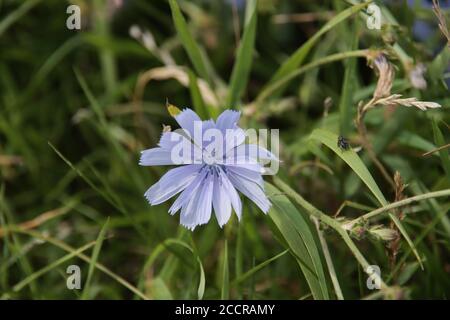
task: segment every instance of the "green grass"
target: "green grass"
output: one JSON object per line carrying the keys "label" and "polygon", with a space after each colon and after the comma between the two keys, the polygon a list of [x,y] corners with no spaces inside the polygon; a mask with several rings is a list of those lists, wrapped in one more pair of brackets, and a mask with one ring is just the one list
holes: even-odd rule
{"label": "green grass", "polygon": [[[402,4],[381,6],[387,25],[380,31],[366,29],[366,1],[248,1],[233,14],[232,1],[129,1],[113,13],[103,0],[81,0],[83,30],[70,32],[65,26],[67,1],[26,1],[0,0],[0,219],[0,299],[360,299],[367,298],[448,299],[450,294],[449,260],[450,244],[450,165],[449,148],[442,148],[428,155],[422,155],[450,143],[448,73],[450,55],[431,9],[415,10]],[[181,108],[191,107],[204,118],[214,118],[227,107],[242,111],[242,128],[280,128],[281,164],[276,177],[266,176],[266,191],[273,205],[267,216],[245,199],[241,222],[234,216],[222,230],[214,219],[192,232],[179,226],[179,217],[167,214],[171,202],[151,207],[142,194],[166,172],[167,168],[138,166],[140,151],[157,145],[163,124],[178,127],[166,108],[166,101]],[[364,119],[373,152],[391,177],[398,171],[406,187],[400,194],[388,183],[364,148],[354,122],[359,102],[368,103],[375,89],[378,76],[365,61],[383,50],[397,70],[391,93],[440,103],[443,107],[424,112],[414,108],[382,107],[369,111]],[[319,14],[332,11],[330,19],[299,23],[276,23],[287,14],[304,13]],[[425,63],[427,90],[414,89],[408,74],[415,62]],[[367,290],[365,268],[375,264],[381,267],[382,291]],[[421,42],[413,36],[413,22],[419,15],[434,27],[433,34]],[[73,264],[81,266],[82,290],[68,290],[66,268]],[[128,34],[133,24],[148,32],[145,46]],[[378,227],[397,230],[398,238],[385,241],[374,235]],[[352,148],[344,151],[337,146],[338,134],[346,136]]]}

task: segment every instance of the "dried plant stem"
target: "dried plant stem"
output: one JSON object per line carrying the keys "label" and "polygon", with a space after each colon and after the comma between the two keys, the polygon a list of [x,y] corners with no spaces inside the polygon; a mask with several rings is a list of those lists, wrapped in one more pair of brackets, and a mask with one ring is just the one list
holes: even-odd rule
{"label": "dried plant stem", "polygon": [[372,161],[377,167],[387,182],[395,189],[395,184],[390,175],[381,162],[379,161],[367,136],[367,131],[366,127],[364,123],[364,117],[367,111],[375,106],[378,99],[372,98],[368,103],[359,107],[358,109],[356,121],[356,126],[358,130],[359,136],[360,134],[362,144],[369,156]]}

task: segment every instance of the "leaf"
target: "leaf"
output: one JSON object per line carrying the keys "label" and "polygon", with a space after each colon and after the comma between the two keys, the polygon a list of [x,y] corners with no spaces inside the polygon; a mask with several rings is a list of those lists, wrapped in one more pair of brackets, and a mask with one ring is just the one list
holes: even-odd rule
{"label": "leaf", "polygon": [[[347,136],[349,132],[352,127],[352,119],[353,93],[356,86],[356,58],[350,58],[346,63],[344,79],[341,92],[341,98],[339,103],[340,135]],[[358,46],[359,33],[355,32],[354,33],[351,46],[351,50],[356,50]],[[359,25],[355,23],[354,26],[356,29]]]}
{"label": "leaf", "polygon": [[[341,159],[345,161],[367,186],[380,203],[382,206],[389,204],[365,165],[357,154],[352,149],[346,150],[341,150],[337,145],[338,135],[329,131],[321,129],[317,129],[312,132],[310,139],[316,140],[324,144],[338,155]],[[389,212],[389,216],[395,224],[413,251],[420,264],[422,265],[421,259],[412,241],[398,218],[393,214]]]}
{"label": "leaf", "polygon": [[289,250],[285,250],[280,253],[270,258],[255,266],[246,272],[242,275],[238,277],[234,280],[232,282],[233,285],[238,284],[244,281],[266,266],[270,264],[272,262],[283,256],[287,253],[289,252]]}
{"label": "leaf", "polygon": [[202,97],[200,91],[195,74],[189,69],[188,71],[189,81],[189,86],[191,98],[193,105],[194,108],[197,114],[203,119],[207,119],[211,116],[210,115],[207,108],[206,107]]}
{"label": "leaf", "polygon": [[89,266],[87,279],[85,283],[83,291],[81,297],[82,301],[88,299],[89,295],[90,286],[92,277],[95,269],[95,265],[97,262],[100,251],[105,237],[109,222],[109,216],[108,218],[101,229],[97,238],[96,243],[93,250]]}
{"label": "leaf", "polygon": [[[447,176],[447,180],[450,181],[450,161],[448,149],[447,150],[446,148],[439,151],[439,155],[441,159],[442,165]],[[442,146],[449,142],[445,142],[444,137],[436,121],[436,120],[433,119],[432,123],[434,139],[436,145],[438,146]]]}
{"label": "leaf", "polygon": [[164,280],[160,277],[156,277],[156,278],[151,279],[151,281],[148,289],[152,298],[156,300],[172,300],[174,299],[171,293]]}
{"label": "leaf", "polygon": [[222,281],[221,300],[225,300],[229,299],[229,273],[228,252],[228,245],[226,240],[225,242],[223,254],[223,262],[222,277]]}
{"label": "leaf", "polygon": [[271,79],[268,84],[275,82],[289,74],[299,67],[298,66],[302,64],[307,55],[314,45],[320,38],[324,34],[332,29],[338,24],[361,10],[368,5],[371,1],[356,5],[355,5],[341,12],[328,22],[306,42],[293,53],[280,67],[275,74]]}
{"label": "leaf", "polygon": [[256,1],[254,0],[248,0],[246,12],[250,17],[248,22],[245,27],[244,33],[238,49],[236,61],[233,68],[230,83],[229,95],[228,95],[226,107],[231,108],[235,108],[247,84],[249,75],[251,69],[256,33],[257,22]]}
{"label": "leaf", "polygon": [[17,21],[24,15],[28,13],[31,9],[41,2],[41,0],[28,0],[30,1],[25,1],[21,3],[20,7],[11,12],[5,17],[3,17],[0,23],[0,35],[1,37],[5,31],[13,24]]}
{"label": "leaf", "polygon": [[206,65],[199,47],[190,33],[186,22],[181,12],[176,0],[169,0],[170,5],[172,13],[172,17],[179,37],[181,42],[187,53],[197,73],[205,80],[209,81],[209,78]]}
{"label": "leaf", "polygon": [[319,252],[319,247],[312,233],[315,232],[296,208],[277,188],[266,182],[266,191],[272,203],[272,207],[268,215],[272,220],[289,247],[290,250],[296,259],[304,275],[311,290],[312,294],[315,299],[329,299],[328,288],[324,271],[324,267]]}
{"label": "leaf", "polygon": [[35,272],[24,279],[18,283],[13,287],[13,291],[17,292],[24,288],[28,284],[37,278],[41,276],[65,262],[71,259],[80,254],[91,247],[96,243],[92,242],[81,247],[58,259],[52,263]]}
{"label": "leaf", "polygon": [[[174,239],[170,238],[165,240],[156,247],[148,258],[144,265],[140,278],[139,283],[140,281],[139,288],[143,284],[145,272],[151,267],[156,259],[162,252],[165,248],[171,252],[173,252],[170,247],[176,245],[186,249],[193,255],[199,267],[199,283],[197,291],[198,298],[200,301],[203,297],[205,288],[205,278],[204,269],[199,256],[196,250],[183,241],[178,239]],[[174,254],[176,257],[183,261],[183,256]]]}

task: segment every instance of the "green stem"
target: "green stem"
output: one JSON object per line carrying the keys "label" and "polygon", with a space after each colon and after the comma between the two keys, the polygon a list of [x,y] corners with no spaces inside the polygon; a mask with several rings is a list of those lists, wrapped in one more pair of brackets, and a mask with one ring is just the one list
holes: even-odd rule
{"label": "green stem", "polygon": [[423,194],[412,197],[395,202],[365,214],[353,220],[345,225],[350,228],[357,223],[371,218],[375,216],[390,210],[403,206],[413,203],[413,202],[425,200],[431,198],[435,198],[439,197],[450,196],[450,189],[442,190]]}
{"label": "green stem", "polygon": [[257,104],[258,103],[264,100],[274,93],[278,89],[291,80],[299,76],[309,70],[331,62],[342,60],[347,58],[356,57],[367,57],[370,51],[365,49],[363,50],[358,50],[339,53],[330,55],[320,59],[314,61],[299,68],[293,72],[283,77],[269,86],[263,90],[261,92],[256,99]]}

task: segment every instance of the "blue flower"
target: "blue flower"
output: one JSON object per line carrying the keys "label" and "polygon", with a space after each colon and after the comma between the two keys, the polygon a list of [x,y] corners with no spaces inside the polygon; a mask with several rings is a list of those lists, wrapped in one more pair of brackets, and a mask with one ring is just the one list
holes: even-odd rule
{"label": "blue flower", "polygon": [[181,165],[170,170],[154,185],[147,190],[145,196],[151,205],[156,205],[164,202],[178,194],[180,194],[169,209],[171,215],[181,210],[180,217],[180,224],[192,230],[199,225],[209,222],[213,209],[220,227],[227,223],[230,218],[233,209],[239,220],[242,213],[242,205],[238,190],[255,203],[266,214],[271,205],[264,192],[264,185],[262,177],[263,167],[257,160],[278,160],[272,153],[258,145],[245,143],[246,134],[237,124],[241,112],[228,110],[219,115],[216,121],[210,120],[202,121],[196,113],[190,109],[184,109],[174,117],[183,130],[163,132],[158,147],[142,151],[139,165],[145,166],[168,165]]}

